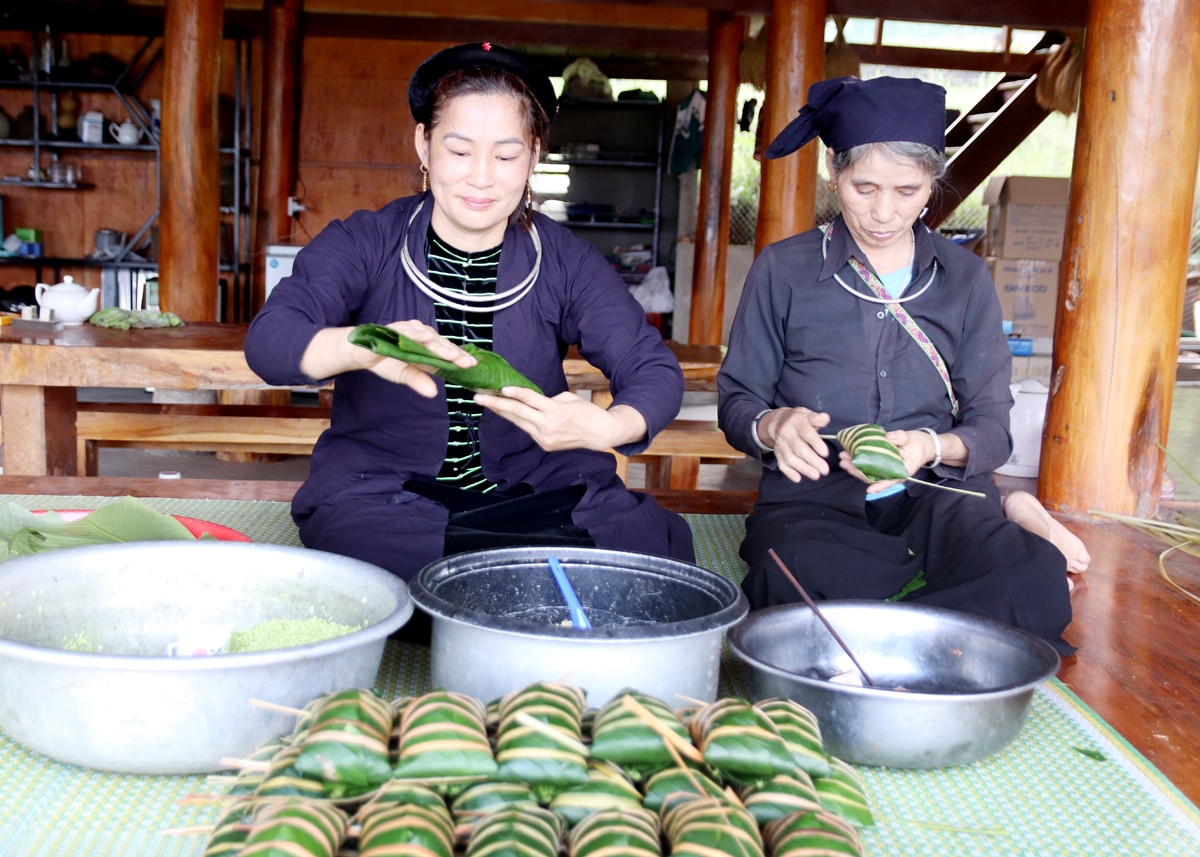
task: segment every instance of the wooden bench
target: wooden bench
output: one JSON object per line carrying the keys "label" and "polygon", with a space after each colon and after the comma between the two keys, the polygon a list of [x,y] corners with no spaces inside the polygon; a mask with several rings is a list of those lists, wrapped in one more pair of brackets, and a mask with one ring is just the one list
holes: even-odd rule
{"label": "wooden bench", "polygon": [[330,410],[321,406],[300,406],[81,402],[77,404],[76,427],[78,476],[96,476],[98,472],[98,448],[102,446],[222,452],[243,452],[308,455],[322,432],[330,426]]}
{"label": "wooden bench", "polygon": [[[307,455],[330,422],[329,409],[323,406],[293,406],[79,402],[76,419],[78,476],[97,476],[100,446],[224,452],[246,452]],[[745,456],[728,445],[714,421],[676,420],[655,438],[645,452],[630,459],[616,454],[618,473],[627,482],[629,461],[647,464],[646,487],[659,489],[696,490],[700,463],[713,462],[730,463]]]}
{"label": "wooden bench", "polygon": [[697,490],[699,470],[701,463],[730,464],[745,457],[744,453],[730,446],[714,420],[675,420],[656,436],[644,452],[629,458],[616,453],[618,475],[627,482],[629,462],[646,464],[646,488],[676,490]]}

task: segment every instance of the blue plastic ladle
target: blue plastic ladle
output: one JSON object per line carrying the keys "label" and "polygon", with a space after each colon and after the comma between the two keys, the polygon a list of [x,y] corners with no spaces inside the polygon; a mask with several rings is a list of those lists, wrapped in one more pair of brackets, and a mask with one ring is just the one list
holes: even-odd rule
{"label": "blue plastic ladle", "polygon": [[549,557],[548,562],[557,585],[568,608],[570,618],[574,627],[591,630],[592,627],[565,572],[557,558]]}

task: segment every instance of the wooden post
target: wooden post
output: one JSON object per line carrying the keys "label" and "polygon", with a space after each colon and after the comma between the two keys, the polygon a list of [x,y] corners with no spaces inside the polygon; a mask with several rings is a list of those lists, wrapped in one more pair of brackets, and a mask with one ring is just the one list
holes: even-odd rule
{"label": "wooden post", "polygon": [[252,310],[257,311],[265,299],[265,248],[290,236],[291,217],[288,211],[288,198],[292,194],[296,175],[297,68],[299,53],[299,20],[301,0],[267,0],[264,11],[265,32],[263,53],[264,77],[262,102],[261,153],[258,188],[257,225],[254,256],[256,260]]}
{"label": "wooden post", "polygon": [[1054,366],[1039,477],[1039,496],[1049,509],[1082,514],[1092,510],[1151,517],[1157,510],[1164,458],[1157,445],[1166,443],[1173,390],[1200,137],[1200,117],[1192,107],[1200,103],[1200,0],[1109,0],[1090,4],[1073,175],[1055,331]]}
{"label": "wooden post", "polygon": [[219,60],[223,23],[223,0],[173,0],[166,4],[164,30],[164,61],[161,169],[162,202],[159,219],[160,239],[160,300],[162,308],[187,321],[217,321],[217,304],[220,219],[220,200],[217,108]]}
{"label": "wooden post", "polygon": [[[764,147],[794,118],[805,102],[809,86],[821,78],[824,70],[826,0],[775,0],[768,20],[767,81],[764,104],[759,121],[765,123]],[[762,161],[759,208],[756,238],[756,253],[769,244],[812,227],[814,222],[817,145],[813,143],[784,158]]]}
{"label": "wooden post", "polygon": [[709,16],[709,60],[708,87],[705,107],[704,146],[689,325],[689,342],[699,344],[721,344],[722,337],[730,218],[730,180],[738,85],[738,58],[745,31],[744,19],[729,12],[711,12]]}

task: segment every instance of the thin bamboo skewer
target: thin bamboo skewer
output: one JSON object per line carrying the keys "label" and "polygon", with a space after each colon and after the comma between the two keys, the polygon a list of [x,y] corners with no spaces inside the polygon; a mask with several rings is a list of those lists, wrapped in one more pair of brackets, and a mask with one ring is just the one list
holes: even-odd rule
{"label": "thin bamboo skewer", "polygon": [[797,590],[809,607],[826,628],[854,664],[868,685],[872,687],[877,687],[876,683],[870,677],[847,645],[829,622],[815,603],[772,548],[768,552],[780,569]]}

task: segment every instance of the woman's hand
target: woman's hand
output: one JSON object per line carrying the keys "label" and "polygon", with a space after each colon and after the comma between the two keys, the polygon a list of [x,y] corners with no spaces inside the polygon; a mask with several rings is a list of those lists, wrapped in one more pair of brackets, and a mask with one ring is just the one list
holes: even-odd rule
{"label": "woman's hand", "polygon": [[[405,385],[426,398],[437,396],[438,387],[428,367],[377,354],[370,350],[350,343],[347,338],[353,327],[321,329],[310,343],[301,361],[300,370],[312,378],[327,378],[353,370],[366,369],[391,382]],[[476,359],[450,341],[439,335],[435,329],[419,321],[411,320],[394,322],[386,325],[424,346],[437,356],[465,369],[476,365]]]}
{"label": "woman's hand", "polygon": [[549,398],[529,389],[521,387],[505,387],[500,395],[477,393],[474,400],[527,432],[543,450],[552,451],[582,448],[603,451],[644,438],[648,431],[646,421],[639,412],[627,405],[616,405],[606,410],[568,391]]}
{"label": "woman's hand", "polygon": [[830,418],[826,412],[814,412],[804,407],[773,409],[762,416],[758,423],[758,436],[762,444],[773,449],[777,466],[788,479],[798,483],[804,479],[816,480],[829,473],[829,466],[826,460],[828,448],[820,435],[820,430],[829,424]]}
{"label": "woman's hand", "polygon": [[[937,451],[933,440],[926,431],[895,430],[886,433],[887,440],[893,444],[899,451],[907,472],[911,475],[935,458]],[[851,464],[851,456],[843,449],[839,454],[839,465],[843,470],[868,484],[867,493],[871,494],[880,492],[905,480],[891,480],[873,481]]]}

